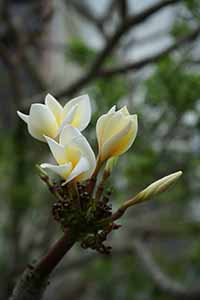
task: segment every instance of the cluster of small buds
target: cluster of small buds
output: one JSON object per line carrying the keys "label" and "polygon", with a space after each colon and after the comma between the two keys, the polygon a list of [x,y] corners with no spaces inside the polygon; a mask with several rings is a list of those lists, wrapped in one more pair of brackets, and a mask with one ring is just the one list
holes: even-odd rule
{"label": "cluster of small buds", "polygon": [[110,205],[108,205],[103,201],[99,201],[97,204],[96,210],[96,214],[95,214],[98,221],[98,219],[102,219],[110,217],[112,214],[112,207],[111,203]]}
{"label": "cluster of small buds", "polygon": [[105,245],[104,242],[106,241],[107,237],[107,236],[109,232],[105,231],[101,231],[95,235],[90,235],[85,238],[81,243],[81,247],[84,249],[86,249],[90,248],[99,252],[103,254],[110,254],[112,247],[110,246]]}
{"label": "cluster of small buds", "polygon": [[111,194],[110,190],[106,192],[103,198],[96,203],[95,201],[87,191],[87,187],[86,183],[77,183],[78,198],[80,203],[81,213],[76,208],[74,199],[70,198],[67,187],[63,187],[58,184],[55,184],[52,189],[57,192],[58,192],[61,198],[54,203],[52,207],[52,213],[54,218],[57,222],[61,224],[62,228],[64,228],[68,225],[72,225],[72,219],[76,220],[76,225],[84,220],[85,226],[81,227],[94,226],[94,233],[96,229],[94,225],[97,221],[101,221],[112,216],[112,206],[108,204],[109,199],[110,201]]}
{"label": "cluster of small buds", "polygon": [[80,200],[81,207],[83,210],[87,210],[89,203],[91,199],[91,197],[89,193],[87,191],[87,185],[84,181],[83,183],[78,182],[77,184],[77,188]]}
{"label": "cluster of small buds", "polygon": [[112,189],[110,188],[108,189],[107,189],[102,198],[103,203],[108,203],[111,199],[112,193]]}
{"label": "cluster of small buds", "polygon": [[64,200],[62,201],[57,201],[57,202],[53,204],[52,209],[52,214],[55,220],[63,225],[64,225],[65,221],[64,215],[65,215],[66,210],[69,209],[70,205],[69,201]]}

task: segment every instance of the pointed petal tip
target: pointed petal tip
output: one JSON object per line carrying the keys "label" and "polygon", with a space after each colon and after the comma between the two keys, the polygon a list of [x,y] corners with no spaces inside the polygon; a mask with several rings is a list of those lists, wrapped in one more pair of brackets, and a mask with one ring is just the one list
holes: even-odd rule
{"label": "pointed petal tip", "polygon": [[17,115],[26,123],[28,123],[29,115],[27,115],[19,111],[17,111]]}
{"label": "pointed petal tip", "polygon": [[51,98],[55,99],[53,95],[49,93],[47,93],[45,97],[45,101],[46,100],[49,98],[50,98],[53,99]]}
{"label": "pointed petal tip", "polygon": [[176,172],[173,174],[177,176],[177,178],[181,176],[183,173],[181,170]]}

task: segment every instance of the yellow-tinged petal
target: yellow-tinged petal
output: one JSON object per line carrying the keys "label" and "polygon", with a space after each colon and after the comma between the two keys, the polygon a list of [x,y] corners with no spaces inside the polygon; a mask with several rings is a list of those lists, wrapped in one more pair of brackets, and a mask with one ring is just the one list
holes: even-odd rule
{"label": "yellow-tinged petal", "polygon": [[131,122],[129,121],[127,125],[120,131],[114,135],[107,141],[103,145],[100,154],[102,160],[105,160],[113,156],[116,156],[121,154],[126,151],[126,146],[131,136],[130,134],[131,126]]}
{"label": "yellow-tinged petal", "polygon": [[60,176],[64,179],[67,179],[70,174],[72,170],[72,165],[69,161],[68,163],[61,165],[58,166],[50,164],[44,163],[39,166],[42,168],[46,168],[52,171]]}
{"label": "yellow-tinged petal", "polygon": [[114,107],[106,114],[102,116],[98,119],[96,129],[99,148],[99,154],[102,161],[107,159],[113,156],[117,156],[122,154],[130,148],[135,139],[137,132],[137,115],[130,115],[125,105],[123,108],[116,112]]}
{"label": "yellow-tinged petal", "polygon": [[66,116],[73,106],[78,104],[75,114],[71,123],[71,125],[72,125],[77,128],[81,131],[85,129],[89,123],[91,118],[91,108],[90,101],[88,95],[84,95],[73,99],[66,103],[66,104],[64,107],[64,115]]}
{"label": "yellow-tinged petal", "polygon": [[72,171],[71,173],[66,180],[62,185],[64,185],[68,183],[70,181],[74,179],[77,179],[75,180],[79,181],[87,179],[86,172],[89,168],[90,167],[88,162],[86,158],[85,157],[81,157],[79,161]]}
{"label": "yellow-tinged petal", "polygon": [[[66,125],[62,131],[60,135],[60,139],[59,144],[55,141],[49,137],[45,137],[48,144],[57,162],[61,166],[65,165],[69,163],[71,164],[71,169],[69,174],[65,177],[66,181],[65,184],[70,181],[76,178],[76,180],[84,180],[89,178],[93,173],[95,169],[96,165],[96,161],[95,156],[89,144],[85,138],[80,132],[79,130],[75,128],[71,125]],[[51,166],[50,170],[53,170],[59,174],[58,172],[62,171],[63,169],[56,168]],[[44,164],[41,166],[47,166]],[[64,175],[61,176],[64,178]]]}
{"label": "yellow-tinged petal", "polygon": [[96,133],[99,146],[100,148],[102,144],[102,139],[104,130],[106,126],[107,121],[108,121],[110,116],[108,115],[110,114],[106,114],[102,115],[97,121],[96,128]]}
{"label": "yellow-tinged petal", "polygon": [[113,114],[109,119],[106,124],[105,129],[104,129],[102,138],[105,142],[112,138],[113,136],[121,131],[129,124],[129,120],[131,120],[127,117],[124,117],[121,112],[116,112],[118,113]]}
{"label": "yellow-tinged petal", "polygon": [[59,144],[54,140],[46,136],[45,137],[45,138],[53,155],[55,159],[58,164],[64,164],[68,161],[67,159],[66,150],[65,152],[65,147],[63,145]]}
{"label": "yellow-tinged petal", "polygon": [[60,104],[51,94],[47,94],[47,96],[45,98],[45,103],[49,109],[50,109],[54,116],[57,122],[58,126],[60,126],[63,121],[63,108]]}
{"label": "yellow-tinged petal", "polygon": [[90,167],[89,168],[86,174],[87,178],[89,178],[94,171],[94,170],[96,166],[96,159],[93,151],[91,147],[86,138],[82,135],[78,129],[70,125],[66,125],[64,129],[62,131],[60,135],[60,144],[70,146],[70,147],[74,147],[80,151],[80,152],[83,157],[87,158]]}
{"label": "yellow-tinged petal", "polygon": [[78,104],[77,104],[73,106],[67,114],[63,120],[61,125],[58,131],[58,134],[60,134],[66,125],[68,125],[72,123],[76,113],[77,107],[78,109]]}
{"label": "yellow-tinged petal", "polygon": [[124,105],[124,107],[119,110],[119,111],[125,115],[130,115],[128,110],[126,105],[125,107]]}
{"label": "yellow-tinged petal", "polygon": [[96,165],[96,160],[95,155],[90,145],[86,139],[83,135],[80,135],[72,141],[72,146],[74,146],[78,148],[82,156],[86,158],[88,162],[89,166],[88,170],[85,173],[85,179],[91,178],[90,177],[93,173],[95,169]]}
{"label": "yellow-tinged petal", "polygon": [[71,144],[74,140],[80,136],[82,136],[82,135],[78,129],[73,127],[72,125],[66,125],[61,132],[59,139],[59,143],[63,145],[67,145]]}
{"label": "yellow-tinged petal", "polygon": [[72,164],[73,168],[75,167],[80,159],[81,155],[81,151],[76,147],[72,145],[68,145],[70,146],[64,146],[66,157],[68,162],[69,160]]}
{"label": "yellow-tinged petal", "polygon": [[40,141],[45,141],[44,135],[54,138],[56,136],[58,128],[56,120],[53,114],[49,108],[45,105],[41,104],[34,104],[32,105],[31,106],[30,113],[28,121],[28,129],[30,134],[37,139],[42,140]]}

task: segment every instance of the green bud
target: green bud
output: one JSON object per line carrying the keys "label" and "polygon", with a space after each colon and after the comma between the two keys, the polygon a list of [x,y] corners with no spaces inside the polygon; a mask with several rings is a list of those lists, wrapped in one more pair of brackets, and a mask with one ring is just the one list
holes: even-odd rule
{"label": "green bud", "polygon": [[111,173],[116,164],[118,160],[118,156],[113,156],[115,157],[111,157],[111,158],[107,160],[105,168],[105,171],[109,172],[110,173]]}

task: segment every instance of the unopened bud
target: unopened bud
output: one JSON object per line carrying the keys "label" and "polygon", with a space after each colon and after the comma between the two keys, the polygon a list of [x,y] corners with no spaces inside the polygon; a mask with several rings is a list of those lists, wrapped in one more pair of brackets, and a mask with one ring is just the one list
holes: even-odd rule
{"label": "unopened bud", "polygon": [[110,173],[111,173],[116,164],[118,160],[118,157],[116,156],[115,156],[111,157],[111,158],[107,160],[105,168],[105,171],[109,172]]}
{"label": "unopened bud", "polygon": [[178,171],[178,172],[173,173],[156,181],[151,184],[146,188],[140,192],[133,198],[127,201],[123,204],[123,209],[121,210],[125,210],[129,207],[140,202],[142,202],[148,200],[153,196],[165,191],[182,175],[182,171]]}
{"label": "unopened bud", "polygon": [[140,200],[146,200],[144,199],[149,198],[158,194],[165,191],[166,190],[182,175],[182,171],[178,171],[178,172],[173,173],[160,179],[156,181],[151,184],[141,192],[142,199]]}

